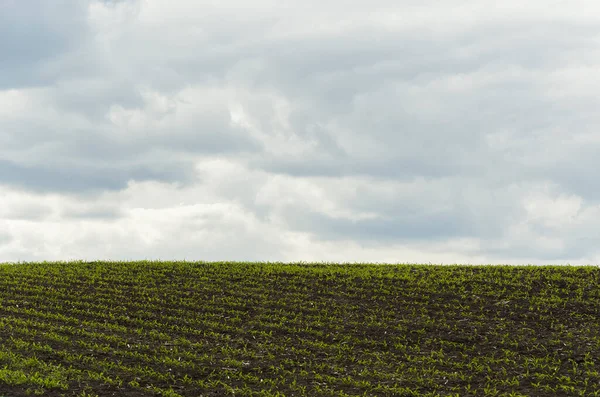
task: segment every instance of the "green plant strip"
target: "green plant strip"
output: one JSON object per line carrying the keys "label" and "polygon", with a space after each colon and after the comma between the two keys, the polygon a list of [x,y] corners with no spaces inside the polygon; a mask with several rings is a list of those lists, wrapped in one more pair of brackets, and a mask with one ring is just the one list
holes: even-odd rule
{"label": "green plant strip", "polygon": [[600,396],[600,268],[590,266],[507,266],[340,264],[210,262],[76,262],[24,263],[0,267],[0,396],[284,396]]}

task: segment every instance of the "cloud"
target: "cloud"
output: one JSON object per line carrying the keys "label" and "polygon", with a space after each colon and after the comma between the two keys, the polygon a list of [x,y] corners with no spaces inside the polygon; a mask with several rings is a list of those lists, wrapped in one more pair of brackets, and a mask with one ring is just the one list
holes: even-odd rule
{"label": "cloud", "polygon": [[259,1],[252,4],[231,0],[213,4],[191,1],[64,1],[56,3],[6,1],[0,5],[0,176],[1,219],[10,238],[0,249],[0,260],[17,258],[64,259],[72,256],[225,259],[416,261],[532,262],[594,260],[598,257],[595,241],[599,197],[595,182],[598,112],[597,6],[581,0],[549,7],[546,2],[428,2],[377,0],[368,3]]}
{"label": "cloud", "polygon": [[85,2],[62,0],[51,3],[39,0],[28,1],[27,4],[10,0],[2,2],[0,7],[0,53],[3,60],[0,64],[0,89],[31,87],[45,85],[52,82],[62,73],[60,69],[69,53],[81,45],[87,33],[87,8]]}
{"label": "cloud", "polygon": [[59,192],[75,194],[91,191],[98,193],[106,189],[117,190],[124,188],[129,180],[167,180],[171,181],[186,178],[185,169],[177,169],[177,164],[173,165],[163,163],[160,167],[149,164],[142,166],[129,165],[111,166],[58,165],[48,166],[43,163],[32,165],[22,165],[7,161],[0,161],[0,182],[13,186],[36,192]]}
{"label": "cloud", "polygon": [[13,240],[13,238],[11,234],[7,232],[0,232],[0,246],[5,245],[9,243]]}
{"label": "cloud", "polygon": [[113,220],[125,216],[124,210],[114,205],[108,205],[100,203],[101,204],[89,204],[63,210],[62,215],[61,213],[63,219],[89,219]]}
{"label": "cloud", "polygon": [[[4,126],[6,133],[0,135],[6,144],[2,148],[4,160],[0,159],[0,183],[16,186],[36,191],[62,191],[70,193],[124,188],[129,180],[153,180],[189,183],[192,176],[193,156],[205,154],[229,154],[259,151],[262,144],[232,124],[226,100],[229,94],[226,89],[198,87],[183,90],[170,97],[150,91],[141,91],[142,104],[138,107],[127,108],[122,105],[111,105],[104,122],[95,122],[72,109],[65,111],[52,102],[53,89],[13,90],[0,93],[0,103],[9,104],[0,114],[0,127]],[[219,96],[222,100],[214,103]]]}

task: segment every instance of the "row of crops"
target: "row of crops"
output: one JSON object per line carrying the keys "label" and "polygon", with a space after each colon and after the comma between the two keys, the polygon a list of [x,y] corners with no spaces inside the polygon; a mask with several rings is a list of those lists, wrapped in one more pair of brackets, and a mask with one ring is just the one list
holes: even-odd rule
{"label": "row of crops", "polygon": [[600,269],[596,267],[547,266],[459,266],[413,265],[204,262],[77,262],[0,264],[0,396],[319,396],[600,396]]}

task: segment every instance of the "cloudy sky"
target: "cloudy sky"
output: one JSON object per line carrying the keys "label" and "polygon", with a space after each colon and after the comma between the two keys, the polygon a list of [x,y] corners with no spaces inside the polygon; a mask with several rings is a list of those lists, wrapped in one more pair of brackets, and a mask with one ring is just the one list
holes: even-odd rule
{"label": "cloudy sky", "polygon": [[590,0],[552,1],[424,0],[216,0],[0,0],[0,262],[59,260],[168,260],[322,262],[521,264],[596,264],[600,258],[600,96],[600,3]]}

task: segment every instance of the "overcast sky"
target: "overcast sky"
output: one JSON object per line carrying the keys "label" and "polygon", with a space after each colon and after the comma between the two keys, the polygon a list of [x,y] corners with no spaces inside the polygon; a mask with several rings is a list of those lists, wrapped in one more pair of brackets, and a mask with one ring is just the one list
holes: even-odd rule
{"label": "overcast sky", "polygon": [[551,1],[531,0],[357,0],[121,0],[0,0],[0,262],[72,260],[167,260],[323,262],[521,264],[595,264],[600,260],[600,73],[600,3],[592,0]]}

